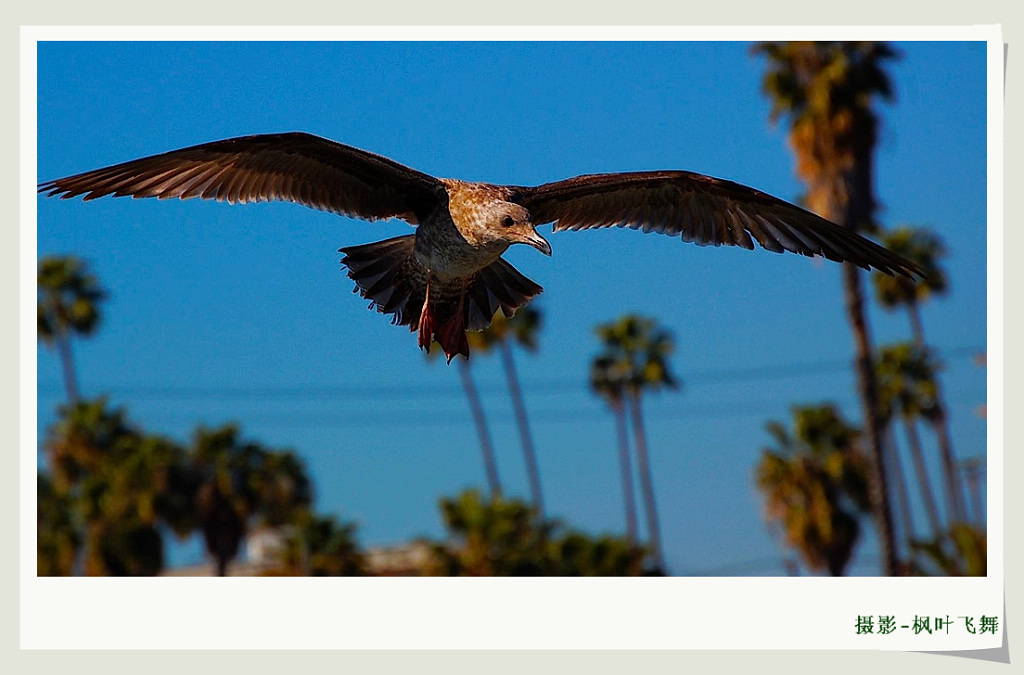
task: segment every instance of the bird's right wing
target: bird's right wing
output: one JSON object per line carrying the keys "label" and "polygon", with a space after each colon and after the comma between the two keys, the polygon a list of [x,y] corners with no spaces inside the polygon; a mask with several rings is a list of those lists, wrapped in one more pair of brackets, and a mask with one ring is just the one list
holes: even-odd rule
{"label": "bird's right wing", "polygon": [[554,231],[571,231],[609,227],[625,227],[678,236],[684,241],[705,245],[730,245],[753,249],[755,240],[766,250],[777,252],[789,251],[809,256],[819,255],[834,261],[848,261],[860,266],[909,277],[922,274],[916,264],[854,233],[802,208],[752,188],[730,181],[685,171],[648,172],[587,175],[533,187],[509,187],[511,200],[521,204],[530,211],[534,224],[554,223]]}
{"label": "bird's right wing", "polygon": [[290,201],[312,208],[370,220],[398,217],[416,225],[433,208],[447,198],[444,186],[435,178],[404,166],[387,158],[306,133],[293,132],[240,137],[197,145],[42,183],[38,187],[38,192],[67,199],[83,195],[85,200],[106,196],[215,199],[233,204],[266,201]]}

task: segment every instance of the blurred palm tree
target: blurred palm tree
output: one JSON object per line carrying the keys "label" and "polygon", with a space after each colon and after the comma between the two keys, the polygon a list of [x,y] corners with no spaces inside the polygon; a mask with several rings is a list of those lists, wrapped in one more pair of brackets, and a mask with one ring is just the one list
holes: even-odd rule
{"label": "blurred palm tree", "polygon": [[[937,504],[928,474],[921,441],[917,429],[917,419],[932,419],[936,414],[937,399],[936,366],[927,350],[914,343],[901,343],[884,347],[880,351],[877,367],[880,390],[880,404],[883,415],[887,420],[899,414],[903,423],[920,487],[927,517],[932,528],[932,537],[939,537],[943,530]],[[954,507],[951,501],[948,507]]]}
{"label": "blurred palm tree", "polygon": [[[797,157],[797,172],[809,187],[803,201],[811,210],[836,223],[855,231],[875,229],[874,215],[877,205],[874,194],[873,157],[878,136],[879,120],[872,106],[876,99],[892,100],[892,84],[883,66],[898,55],[889,45],[877,42],[768,42],[756,44],[754,52],[767,57],[768,65],[762,88],[772,101],[771,122],[785,116],[790,119],[790,143]],[[878,412],[872,341],[867,321],[859,268],[849,263],[843,265],[846,309],[856,343],[858,384],[875,479],[871,491],[885,574],[892,576],[899,572],[883,451],[883,426]]]}
{"label": "blurred palm tree", "polygon": [[668,358],[675,348],[670,334],[657,326],[653,319],[628,315],[615,322],[597,327],[597,332],[605,350],[597,357],[612,365],[605,370],[620,378],[633,428],[637,462],[651,544],[652,554],[659,569],[665,570],[658,517],[641,404],[642,395],[647,391],[655,391],[663,387],[674,388],[678,385],[669,368]]}
{"label": "blurred palm tree", "polygon": [[140,433],[134,446],[129,453],[104,464],[104,470],[92,477],[85,492],[102,494],[100,509],[105,515],[100,519],[107,526],[102,548],[104,574],[112,575],[155,575],[164,568],[164,547],[162,529],[169,528],[182,539],[190,533],[190,519],[175,509],[180,496],[171,494],[175,486],[170,475],[181,470],[185,462],[185,451],[177,444],[161,437]]}
{"label": "blurred palm tree", "polygon": [[[472,377],[469,359],[462,357],[457,357],[459,375],[461,384],[465,393],[477,434],[483,460],[485,472],[491,496],[500,496],[502,492],[497,468],[497,464],[493,445],[481,399]],[[426,353],[427,360],[432,360],[443,351],[435,340]]]}
{"label": "blurred palm tree", "polygon": [[72,356],[71,339],[73,335],[84,336],[92,335],[100,321],[99,304],[106,296],[95,277],[87,272],[85,264],[76,257],[66,256],[62,257],[45,257],[39,261],[37,279],[37,338],[46,345],[55,347],[61,362],[68,403],[76,403],[79,398],[79,390]]}
{"label": "blurred palm tree", "polygon": [[441,499],[442,516],[450,537],[448,544],[434,547],[435,561],[431,572],[451,576],[537,576],[543,574],[543,567],[538,552],[542,550],[550,531],[550,525],[538,521],[534,510],[518,500],[506,500],[493,496],[486,501],[476,490],[467,490],[455,498]]}
{"label": "blurred palm tree", "polygon": [[241,442],[237,425],[229,424],[216,429],[198,428],[189,457],[198,474],[196,499],[197,517],[208,553],[214,558],[218,576],[226,576],[228,564],[237,556],[242,542],[254,523],[278,526],[296,520],[312,502],[311,484],[302,463],[290,452],[273,452],[254,442]]}
{"label": "blurred palm tree", "polygon": [[[903,307],[907,311],[915,344],[922,350],[925,346],[924,328],[919,306],[934,296],[941,296],[948,292],[947,276],[939,260],[948,254],[942,239],[926,228],[915,228],[903,226],[884,234],[883,243],[892,250],[917,263],[926,275],[919,279],[897,278],[874,272],[872,277],[879,304],[889,312]],[[951,438],[947,413],[941,390],[941,383],[935,379],[934,404],[928,421],[938,441],[942,462],[947,500],[952,513],[952,521],[967,522],[966,504]]]}
{"label": "blurred palm tree", "polygon": [[91,575],[114,576],[155,576],[164,568],[164,550],[163,539],[159,530],[155,524],[133,518],[122,520],[96,520],[93,525],[102,526],[90,531],[93,541],[99,542],[99,547],[91,549],[93,554],[87,561],[87,573]]}
{"label": "blurred palm tree", "polygon": [[37,576],[69,576],[74,573],[79,552],[82,542],[78,525],[75,521],[72,501],[67,493],[57,490],[50,477],[42,473],[37,473]]}
{"label": "blurred palm tree", "polygon": [[530,351],[536,351],[542,315],[532,304],[521,308],[510,318],[506,318],[501,310],[497,311],[490,325],[482,331],[467,332],[471,351],[486,353],[496,347],[501,358],[512,401],[529,481],[532,501],[540,516],[543,517],[544,509],[539,469],[521,387],[519,381],[512,348],[513,342]]}
{"label": "blurred palm tree", "polygon": [[196,514],[207,552],[214,559],[218,576],[226,576],[228,563],[236,557],[247,530],[248,520],[255,506],[255,496],[250,489],[250,475],[255,471],[254,462],[255,448],[244,449],[238,446],[237,427],[230,426],[217,430],[201,428],[196,431],[191,453],[194,469],[197,473]]}
{"label": "blurred palm tree", "polygon": [[49,428],[43,445],[54,477],[39,476],[39,507],[38,568],[41,574],[69,574],[80,568],[88,575],[155,575],[164,568],[164,534],[169,531],[183,538],[199,528],[222,576],[252,524],[276,528],[302,522],[312,500],[312,486],[301,460],[290,451],[271,451],[255,443],[243,443],[234,424],[212,430],[200,428],[190,452],[166,438],[144,433],[129,422],[123,409],[111,409],[103,398],[60,407],[57,421]]}
{"label": "blurred palm tree", "polygon": [[[894,431],[890,420],[886,419],[886,457],[891,475],[891,485],[896,495],[896,506],[895,510],[899,516],[903,534],[899,541],[910,543],[917,538],[916,530],[906,477]],[[914,556],[914,551],[911,547],[907,552],[912,559]],[[914,560],[909,560],[910,564],[914,564]]]}
{"label": "blurred palm tree", "polygon": [[551,544],[551,559],[549,576],[647,576],[659,574],[659,570],[646,570],[643,565],[646,551],[632,542],[610,536],[591,537],[577,532],[571,532],[556,538]]}
{"label": "blurred palm tree", "polygon": [[903,307],[908,313],[915,342],[919,345],[925,345],[923,324],[920,313],[920,305],[934,296],[945,295],[948,291],[948,279],[939,260],[947,255],[947,250],[941,238],[929,229],[903,226],[884,233],[881,242],[891,250],[918,264],[925,276],[918,279],[909,279],[905,277],[894,277],[874,271],[872,277],[877,298],[881,306],[889,312]]}
{"label": "blurred palm tree", "polygon": [[777,421],[766,426],[775,442],[774,447],[765,448],[756,471],[758,484],[765,498],[768,519],[781,525],[787,543],[797,550],[810,569],[827,571],[834,576],[841,576],[849,562],[860,534],[859,517],[871,511],[868,493],[868,459],[858,447],[860,432],[845,421],[832,405],[815,407],[798,407],[793,409],[794,429],[792,433]]}
{"label": "blurred palm tree", "polygon": [[642,574],[645,551],[634,544],[612,537],[593,537],[567,529],[561,522],[540,518],[535,509],[519,500],[483,499],[478,491],[468,490],[453,498],[442,499],[441,507],[448,538],[446,542],[433,544],[431,561],[426,570],[428,574],[460,576],[622,576]]}
{"label": "blurred palm tree", "polygon": [[53,474],[53,481],[56,488],[62,491],[70,491],[78,486],[85,476],[99,474],[104,465],[113,459],[129,455],[139,442],[139,432],[130,426],[123,409],[110,409],[106,398],[101,397],[96,399],[67,404],[58,408],[58,415],[53,425],[47,430],[44,446]]}
{"label": "blurred palm tree", "polygon": [[985,530],[985,513],[982,500],[980,485],[985,478],[986,472],[986,457],[982,455],[968,458],[961,462],[961,468],[966,478],[970,490],[972,507],[971,522],[976,528]]}
{"label": "blurred palm tree", "polygon": [[313,499],[313,487],[303,462],[292,450],[283,451],[263,451],[253,477],[253,490],[257,497],[258,507],[257,511],[261,524],[271,527],[277,527],[306,521],[306,512]]}
{"label": "blurred palm tree", "polygon": [[62,503],[71,510],[71,520],[82,532],[84,573],[91,575],[154,575],[163,568],[163,545],[161,528],[169,527],[182,537],[190,530],[186,520],[173,508],[178,500],[171,495],[175,484],[170,477],[184,466],[184,450],[168,440],[144,434],[129,423],[123,409],[112,409],[103,398],[61,407],[57,421],[49,428],[44,445],[55,477],[49,486]]}
{"label": "blurred palm tree", "polygon": [[467,397],[477,431],[489,487],[492,496],[497,497],[501,496],[502,490],[498,473],[496,458],[481,399],[473,381],[468,360],[460,359],[458,368],[461,382]]}
{"label": "blurred palm tree", "polygon": [[634,544],[638,541],[638,532],[636,510],[636,501],[633,487],[632,466],[629,449],[625,404],[626,386],[626,378],[619,363],[610,355],[600,355],[591,360],[590,385],[592,390],[607,401],[615,419],[626,521],[627,541]]}
{"label": "blurred palm tree", "polygon": [[948,534],[949,544],[939,540],[928,542],[916,542],[914,547],[926,556],[926,564],[919,567],[917,573],[924,575],[963,576],[987,576],[987,536],[983,528],[979,528],[963,523],[954,524]]}
{"label": "blurred palm tree", "polygon": [[287,537],[281,566],[271,573],[290,576],[359,576],[365,574],[366,569],[364,557],[355,539],[356,526],[351,523],[340,523],[334,516],[321,516],[308,512],[298,518],[291,534]]}

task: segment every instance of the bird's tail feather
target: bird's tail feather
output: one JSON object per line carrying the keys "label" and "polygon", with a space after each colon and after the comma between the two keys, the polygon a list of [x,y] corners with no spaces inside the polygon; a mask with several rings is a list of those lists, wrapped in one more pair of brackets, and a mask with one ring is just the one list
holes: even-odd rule
{"label": "bird's tail feather", "polygon": [[490,325],[496,312],[500,309],[507,319],[512,317],[517,309],[527,304],[534,297],[543,291],[542,287],[524,276],[509,263],[500,258],[493,263],[477,272],[471,279],[467,288],[466,309],[468,330],[482,330]]}
{"label": "bird's tail feather", "polygon": [[[356,284],[356,292],[371,301],[371,307],[380,312],[393,315],[392,324],[407,325],[411,331],[421,330],[420,343],[428,345],[435,339],[450,360],[456,353],[468,356],[469,350],[465,334],[466,330],[484,330],[499,310],[508,318],[543,290],[541,286],[528,279],[507,262],[500,258],[467,278],[443,281],[431,275],[416,259],[414,234],[369,244],[344,248],[339,251],[345,255],[340,262],[347,268],[347,274]],[[430,287],[428,300],[428,279]]]}
{"label": "bird's tail feather", "polygon": [[363,245],[343,248],[339,250],[344,256],[340,263],[347,268],[347,274],[356,284],[354,291],[372,302],[370,307],[382,313],[392,314],[392,324],[410,326],[410,330],[416,330],[419,324],[420,314],[426,295],[427,270],[420,265],[414,255],[415,235],[408,235]]}

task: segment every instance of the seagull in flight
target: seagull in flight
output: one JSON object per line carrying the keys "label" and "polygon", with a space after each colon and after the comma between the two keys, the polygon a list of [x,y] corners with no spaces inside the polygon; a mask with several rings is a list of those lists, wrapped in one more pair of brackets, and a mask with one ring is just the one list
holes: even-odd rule
{"label": "seagull in flight", "polygon": [[754,249],[755,240],[764,250],[817,256],[911,278],[922,273],[915,263],[807,210],[741,184],[688,171],[656,171],[584,175],[531,187],[492,184],[434,177],[372,153],[303,132],[243,136],[201,144],[38,184],[39,193],[64,199],[82,196],[85,201],[105,196],[143,198],[214,199],[232,204],[283,200],[345,216],[371,220],[399,218],[416,227],[415,234],[340,249],[342,263],[360,295],[398,324],[418,333],[418,345],[427,351],[436,339],[450,361],[457,354],[470,356],[466,332],[485,329],[499,310],[509,318],[543,289],[500,257],[512,244],[525,244],[550,257],[551,245],[535,228],[553,223],[553,231],[574,231],[610,227],[623,227],[675,236],[698,245],[723,245]]}

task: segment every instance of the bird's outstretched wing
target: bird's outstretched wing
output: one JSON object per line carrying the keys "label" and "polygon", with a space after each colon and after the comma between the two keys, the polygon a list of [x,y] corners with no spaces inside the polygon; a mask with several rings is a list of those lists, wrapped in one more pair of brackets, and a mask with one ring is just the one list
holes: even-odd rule
{"label": "bird's outstretched wing", "polygon": [[316,209],[371,220],[396,217],[417,224],[447,195],[438,179],[404,166],[387,158],[306,133],[293,132],[247,136],[206,143],[42,183],[37,187],[40,193],[68,198],[84,195],[85,200],[111,195],[115,196],[216,199],[234,204],[265,201],[290,201]]}
{"label": "bird's outstretched wing", "polygon": [[511,187],[512,199],[530,211],[534,224],[554,223],[554,231],[614,227],[624,227],[679,236],[685,241],[705,245],[734,245],[753,250],[755,240],[766,250],[777,252],[789,251],[809,256],[820,255],[834,261],[848,261],[866,269],[873,267],[883,272],[911,277],[922,273],[914,263],[856,234],[806,210],[762,192],[730,181],[684,171],[661,171],[629,173],[585,175],[534,187]]}

